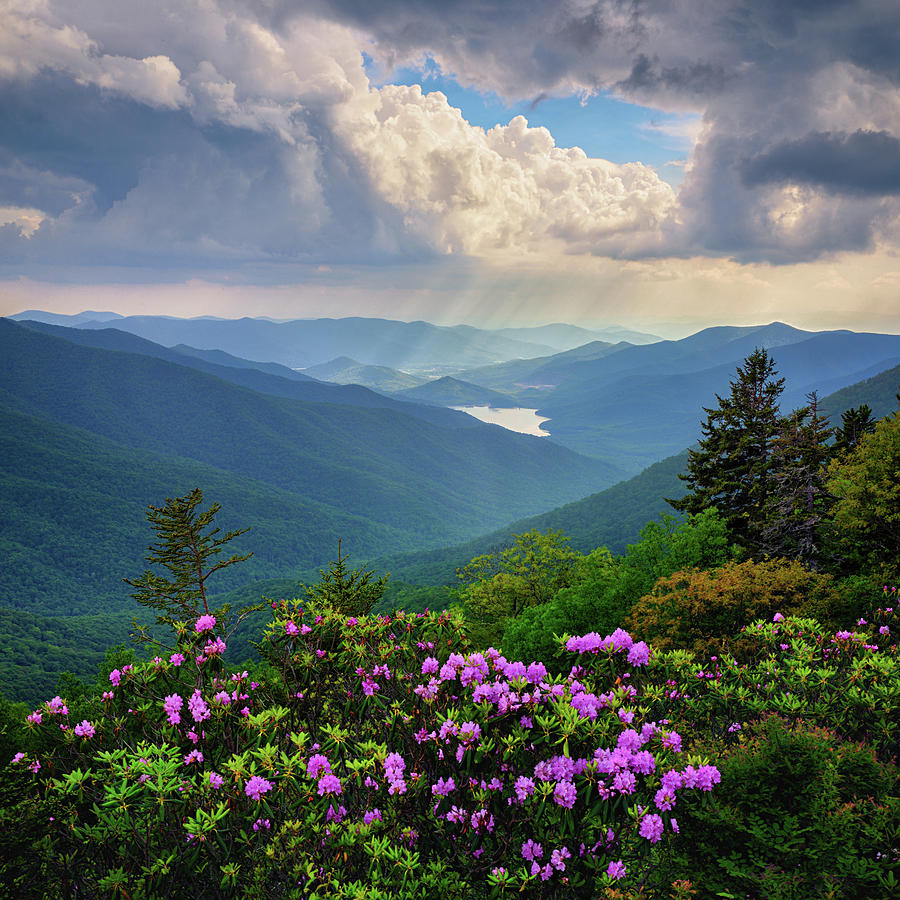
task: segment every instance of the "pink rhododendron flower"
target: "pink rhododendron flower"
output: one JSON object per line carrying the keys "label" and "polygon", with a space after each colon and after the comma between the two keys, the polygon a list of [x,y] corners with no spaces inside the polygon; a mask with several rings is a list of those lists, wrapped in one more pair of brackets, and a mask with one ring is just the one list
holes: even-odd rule
{"label": "pink rhododendron flower", "polygon": [[95,727],[88,720],[84,720],[74,728],[74,733],[78,736],[84,738],[92,738],[95,734]]}
{"label": "pink rhododendron flower", "polygon": [[201,633],[205,631],[212,630],[216,624],[216,618],[212,615],[206,615],[199,617],[195,624],[195,633]]}
{"label": "pink rhododendron flower", "polygon": [[216,637],[215,640],[209,641],[205,644],[204,651],[207,657],[218,655],[220,655],[226,651],[226,645],[221,637]]}
{"label": "pink rhododendron flower", "polygon": [[163,705],[170,724],[175,725],[179,724],[181,720],[180,714],[180,710],[184,702],[182,697],[176,693],[165,697]]}
{"label": "pink rhododendron flower", "polygon": [[197,687],[188,701],[188,707],[194,720],[199,723],[210,717],[210,712],[208,706],[202,696],[199,688]]}
{"label": "pink rhododendron flower", "polygon": [[334,774],[325,774],[319,779],[317,792],[321,796],[333,794],[342,794],[342,786],[340,781]]}
{"label": "pink rhododendron flower", "polygon": [[262,795],[272,789],[273,785],[267,779],[254,775],[248,781],[245,787],[245,794],[250,798],[259,801]]}
{"label": "pink rhododendron flower", "polygon": [[641,822],[639,830],[640,835],[648,840],[652,843],[658,842],[662,835],[664,826],[662,818],[656,814],[652,813],[644,816]]}
{"label": "pink rhododendron flower", "polygon": [[626,872],[626,867],[622,861],[613,861],[608,865],[606,873],[610,878],[617,880],[623,878]]}

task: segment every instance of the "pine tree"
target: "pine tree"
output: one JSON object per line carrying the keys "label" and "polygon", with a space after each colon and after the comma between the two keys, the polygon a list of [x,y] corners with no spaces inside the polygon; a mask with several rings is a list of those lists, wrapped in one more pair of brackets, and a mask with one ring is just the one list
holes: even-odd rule
{"label": "pine tree", "polygon": [[864,434],[874,432],[876,422],[873,418],[871,409],[866,403],[859,407],[851,408],[842,413],[842,426],[834,429],[835,441],[832,448],[832,456],[838,457],[855,449]]}
{"label": "pine tree", "polygon": [[365,568],[350,571],[347,565],[349,554],[343,555],[341,551],[341,543],[339,539],[337,560],[330,562],[327,570],[319,570],[321,578],[319,583],[306,589],[307,596],[311,601],[328,605],[343,614],[350,616],[360,616],[367,615],[382,596],[388,580],[388,574],[372,581],[372,573]]}
{"label": "pine tree", "polygon": [[709,507],[716,507],[727,524],[733,540],[747,549],[756,549],[772,480],[772,450],[780,424],[778,400],[784,388],[784,378],[778,378],[774,362],[765,349],[757,348],[736,371],[736,378],[730,382],[731,391],[728,397],[716,396],[718,407],[703,409],[707,416],[697,448],[689,451],[688,472],[678,476],[689,485],[690,493],[678,500],[666,500],[677,510],[694,515]]}
{"label": "pine tree", "polygon": [[831,434],[826,416],[820,415],[816,391],[806,396],[810,405],[796,411],[784,420],[773,446],[772,459],[772,480],[759,541],[760,548],[769,555],[799,560],[814,571],[821,566],[823,552],[821,526],[828,517],[834,499],[826,487],[827,473],[825,466],[831,454],[827,441]]}
{"label": "pine tree", "polygon": [[[196,487],[186,497],[168,498],[163,507],[149,506],[146,516],[157,535],[157,543],[148,547],[149,555],[144,559],[152,565],[158,565],[169,571],[169,577],[147,570],[137,579],[123,579],[136,590],[130,595],[140,604],[158,611],[157,623],[170,625],[196,617],[201,611],[205,614],[216,613],[224,629],[223,617],[229,612],[227,606],[213,612],[208,604],[207,581],[216,572],[247,559],[253,554],[233,555],[226,559],[215,561],[230,541],[247,532],[248,528],[227,532],[223,537],[215,537],[221,532],[212,522],[221,507],[217,502],[205,511],[197,511],[203,499],[202,491]],[[140,639],[146,639],[145,629],[136,625]],[[260,605],[240,610],[242,616]]]}

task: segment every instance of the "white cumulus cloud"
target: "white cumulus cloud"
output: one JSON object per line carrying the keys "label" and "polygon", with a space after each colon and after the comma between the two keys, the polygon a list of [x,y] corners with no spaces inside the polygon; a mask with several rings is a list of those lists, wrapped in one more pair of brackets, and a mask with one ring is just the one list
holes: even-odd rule
{"label": "white cumulus cloud", "polygon": [[651,169],[640,164],[619,165],[589,157],[579,148],[559,148],[547,128],[531,128],[522,115],[487,131],[470,125],[440,91],[424,95],[420,87],[387,85],[335,111],[340,133],[367,171],[380,196],[401,211],[408,228],[426,234],[438,251],[485,255],[495,251],[533,251],[553,245],[566,251],[623,253],[628,249],[642,249],[660,241],[660,228],[675,203],[674,190]]}

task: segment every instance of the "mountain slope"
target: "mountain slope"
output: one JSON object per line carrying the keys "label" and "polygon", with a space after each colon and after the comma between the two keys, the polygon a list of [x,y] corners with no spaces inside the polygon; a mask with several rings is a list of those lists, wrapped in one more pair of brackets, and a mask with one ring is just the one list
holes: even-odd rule
{"label": "mountain slope", "polygon": [[600,545],[620,554],[637,538],[644,525],[664,513],[674,514],[663,497],[681,497],[685,489],[677,475],[686,469],[687,450],[654,464],[636,476],[583,499],[536,516],[520,519],[487,534],[453,547],[403,553],[377,560],[373,565],[377,571],[390,571],[392,579],[418,584],[454,584],[456,571],[477,556],[511,544],[511,536],[535,529],[541,531],[562,530],[574,548],[586,554]]}
{"label": "mountain slope", "polygon": [[30,405],[38,415],[86,429],[132,448],[190,458],[395,527],[417,527],[424,542],[445,541],[450,534],[475,533],[488,522],[498,526],[506,517],[555,506],[554,498],[570,500],[617,480],[617,470],[542,441],[489,426],[448,429],[391,409],[368,409],[279,398],[244,389],[201,372],[151,357],[86,348],[29,330],[0,320],[0,386]]}
{"label": "mountain slope", "polygon": [[[132,334],[112,328],[97,329],[68,328],[31,321],[21,321],[19,325],[44,334],[48,334],[79,345],[101,349],[140,354],[195,369],[242,387],[274,396],[316,403],[328,403],[360,407],[393,409],[449,428],[470,427],[471,421],[465,414],[392,398],[356,384],[339,385],[322,382],[277,364],[262,364],[261,370],[252,362],[233,357],[220,351],[196,351],[188,353],[165,347]],[[226,359],[227,363],[214,362],[215,359]]]}
{"label": "mountain slope", "polygon": [[[510,544],[511,536],[531,529],[564,531],[575,549],[585,553],[604,545],[617,554],[623,552],[628,544],[636,541],[643,526],[660,515],[674,513],[664,498],[680,498],[687,488],[677,475],[686,471],[688,450],[684,450],[650,466],[635,476],[595,494],[553,510],[523,519],[455,547],[399,554],[377,561],[378,569],[392,572],[392,578],[416,584],[454,584],[456,570],[476,556]],[[898,408],[897,394],[900,390],[900,366],[896,366],[874,377],[844,388],[821,399],[820,412],[831,417],[831,425],[840,425],[841,414],[849,408],[869,404],[876,418],[889,414]],[[700,411],[694,410],[698,423]]]}
{"label": "mountain slope", "polygon": [[338,537],[343,537],[346,549],[365,555],[393,549],[414,549],[420,540],[414,530],[390,527],[248,478],[191,460],[131,449],[87,431],[10,408],[5,392],[0,392],[0,550],[4,563],[0,576],[0,605],[60,614],[87,614],[131,604],[121,578],[143,571],[145,548],[151,536],[145,521],[146,506],[201,486],[209,499],[222,503],[221,524],[224,529],[251,526],[251,530],[239,543],[255,556],[239,568],[221,573],[225,588],[252,578],[289,574],[319,565],[333,555]]}
{"label": "mountain slope", "polygon": [[313,377],[332,383],[362,385],[377,391],[396,392],[427,383],[428,378],[409,374],[386,366],[363,365],[347,357],[339,357],[326,363],[308,368],[305,373]]}
{"label": "mountain slope", "polygon": [[396,392],[395,396],[405,398],[419,402],[445,406],[482,406],[487,405],[497,408],[505,408],[514,407],[518,405],[510,396],[448,376],[444,376],[419,386]]}

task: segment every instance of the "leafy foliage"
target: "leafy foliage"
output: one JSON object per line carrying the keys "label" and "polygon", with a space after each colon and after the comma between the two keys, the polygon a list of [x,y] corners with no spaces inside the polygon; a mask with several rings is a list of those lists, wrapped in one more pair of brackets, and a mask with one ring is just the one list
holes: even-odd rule
{"label": "leafy foliage", "polygon": [[615,557],[604,549],[598,549],[580,560],[571,585],[557,592],[553,600],[542,606],[525,610],[520,617],[508,624],[503,636],[502,648],[511,658],[542,659],[555,669],[557,649],[556,636],[593,631],[610,632],[620,625],[636,600],[652,588],[657,579],[683,568],[716,566],[725,562],[733,554],[725,524],[713,508],[680,522],[671,516],[663,516],[661,521],[648,523],[641,532],[641,539],[628,547],[624,556]]}
{"label": "leafy foliage", "polygon": [[[180,626],[178,651],[171,658],[114,669],[107,690],[81,722],[61,697],[45,703],[29,716],[30,729],[45,742],[42,749],[18,755],[14,765],[36,776],[15,811],[34,826],[38,801],[57,804],[35,858],[45,881],[90,898],[126,888],[134,895],[162,896],[176,887],[184,897],[421,897],[423,890],[459,897],[592,897],[631,871],[633,881],[673,835],[667,811],[647,812],[663,776],[685,781],[681,790],[710,790],[718,775],[702,758],[679,754],[677,737],[647,717],[662,710],[651,682],[644,704],[640,659],[625,636],[582,669],[579,679],[550,679],[542,664],[509,663],[497,653],[468,653],[458,621],[447,615],[356,618],[296,601],[276,603],[261,648],[270,672],[259,685],[242,673],[226,674],[217,653],[210,654],[204,618]],[[630,686],[621,687],[624,672],[633,676]]]}
{"label": "leafy foliage", "polygon": [[900,448],[900,411],[880,420],[873,433],[864,435],[855,450],[829,465],[829,490],[838,498],[834,510],[834,541],[854,566],[874,574],[888,584],[896,583],[900,574]]}
{"label": "leafy foliage", "polygon": [[689,798],[678,816],[684,835],[675,848],[676,869],[702,885],[709,896],[749,896],[761,898],[880,897],[891,887],[879,860],[900,836],[900,804],[896,769],[879,761],[871,748],[843,741],[830,732],[798,723],[789,725],[775,715],[747,729],[733,748],[719,762],[723,780],[711,803],[700,808]]}
{"label": "leafy foliage", "polygon": [[757,618],[770,618],[776,613],[804,615],[832,622],[840,611],[841,598],[830,575],[811,572],[796,561],[770,560],[759,562],[730,562],[714,570],[685,569],[658,580],[652,591],[634,603],[624,625],[659,649],[690,649],[701,655],[720,653],[726,648],[739,649],[729,638]]}
{"label": "leafy foliage", "polygon": [[568,539],[559,532],[542,533],[530,531],[516,537],[511,547],[478,557],[458,572],[459,594],[470,635],[481,647],[499,641],[509,620],[513,620],[525,610],[545,604],[577,577],[579,554],[568,547]]}

